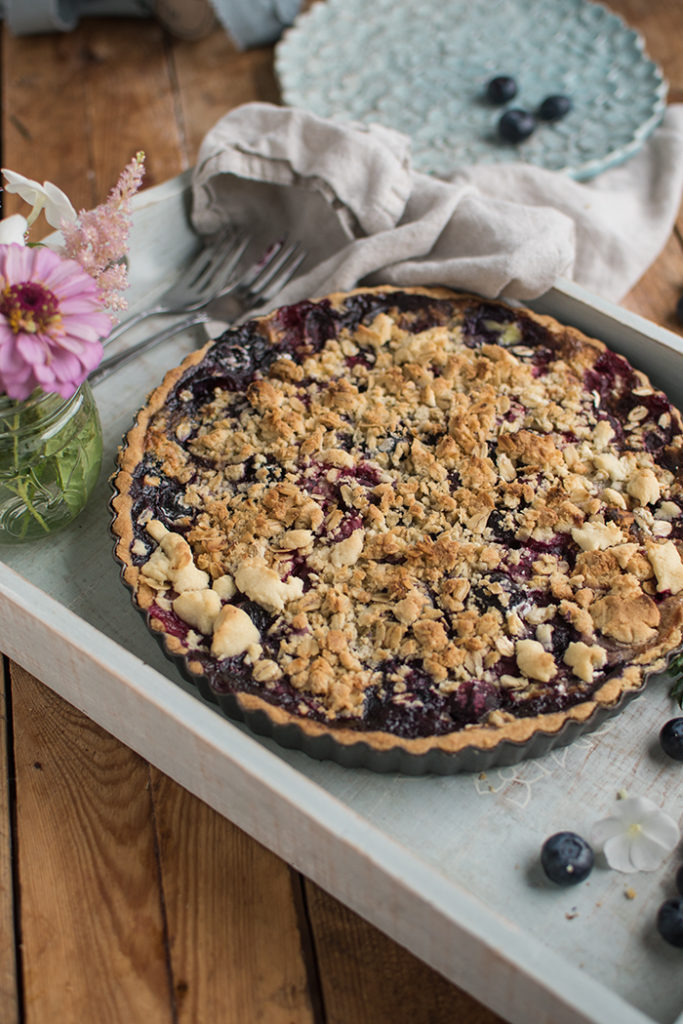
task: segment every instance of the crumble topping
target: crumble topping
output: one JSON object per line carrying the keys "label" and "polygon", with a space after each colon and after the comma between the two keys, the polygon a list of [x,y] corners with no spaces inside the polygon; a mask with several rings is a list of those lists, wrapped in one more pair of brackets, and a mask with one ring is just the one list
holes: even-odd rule
{"label": "crumble topping", "polygon": [[286,603],[303,592],[303,580],[296,578],[291,578],[286,582],[282,581],[278,572],[271,568],[261,559],[247,559],[237,569],[235,573],[235,583],[238,590],[269,611],[282,612]]}
{"label": "crumble topping", "polygon": [[260,633],[246,612],[230,604],[226,604],[221,608],[214,622],[211,652],[215,658],[222,659],[237,656],[246,652],[252,647],[259,644]]}
{"label": "crumble topping", "polygon": [[671,540],[657,545],[650,542],[647,546],[647,556],[653,568],[657,581],[657,590],[677,594],[683,589],[683,566],[679,550]]}
{"label": "crumble topping", "polygon": [[284,314],[253,322],[249,343],[267,354],[236,384],[225,382],[241,358],[230,335],[184,376],[148,425],[139,478],[154,514],[142,513],[131,551],[159,622],[169,598],[172,612],[192,633],[193,658],[222,685],[237,673],[243,687],[286,702],[301,715],[401,732],[406,727],[439,732],[567,707],[590,696],[601,681],[657,644],[670,615],[667,602],[683,590],[679,414],[627,362],[582,336],[499,304],[466,298],[410,304],[387,291],[358,316],[341,303],[322,342],[308,326],[291,329]]}

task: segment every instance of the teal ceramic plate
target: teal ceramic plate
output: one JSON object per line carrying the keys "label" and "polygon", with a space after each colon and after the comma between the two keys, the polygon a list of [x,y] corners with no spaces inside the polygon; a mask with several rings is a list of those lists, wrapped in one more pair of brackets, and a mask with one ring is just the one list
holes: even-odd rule
{"label": "teal ceramic plate", "polygon": [[[667,87],[660,70],[645,53],[642,37],[602,5],[578,0],[376,0],[328,0],[314,4],[286,33],[276,48],[276,68],[284,102],[336,120],[381,123],[411,137],[414,166],[418,170],[446,178],[465,165],[520,160],[585,180],[633,155],[664,114]],[[519,94],[508,105],[534,111],[546,96],[561,93],[571,96],[573,107],[565,118],[554,123],[540,122],[532,136],[519,145],[499,141],[496,124],[504,108],[493,106],[483,98],[488,79],[501,74],[515,77]]]}

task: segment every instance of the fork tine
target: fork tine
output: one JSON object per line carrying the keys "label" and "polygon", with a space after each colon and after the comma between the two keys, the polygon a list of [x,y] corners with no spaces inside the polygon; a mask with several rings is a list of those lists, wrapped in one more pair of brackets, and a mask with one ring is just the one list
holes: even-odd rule
{"label": "fork tine", "polygon": [[[171,327],[151,335],[103,361],[88,377],[92,385],[98,384],[138,355],[186,330],[196,325],[209,323],[215,318],[220,320],[225,327],[243,323],[249,314],[271,300],[293,277],[306,259],[308,253],[297,243],[285,247],[283,240],[269,248],[267,257],[263,256],[227,285],[223,293],[216,296],[202,307]],[[258,289],[252,286],[256,280],[262,281]]]}
{"label": "fork tine", "polygon": [[196,275],[192,283],[192,287],[200,291],[209,288],[213,291],[218,290],[227,279],[241,257],[249,242],[249,236],[244,232],[235,233],[230,231],[220,235],[218,241],[207,246],[205,251],[207,257],[202,268]]}
{"label": "fork tine", "polygon": [[246,268],[239,281],[239,286],[243,289],[253,289],[256,285],[261,275],[266,272],[272,261],[275,260],[285,245],[285,239],[282,238],[270,244],[270,245],[250,266]]}
{"label": "fork tine", "polygon": [[228,229],[224,229],[216,235],[212,241],[202,246],[187,270],[186,274],[186,278],[188,285],[193,286],[200,280],[202,275],[215,257],[215,252],[222,249],[225,242],[231,238],[232,231]]}
{"label": "fork tine", "polygon": [[284,240],[276,253],[268,256],[268,258],[259,269],[257,276],[246,284],[250,291],[257,293],[263,293],[280,270],[285,268],[292,257],[300,247],[298,241],[284,248]]}
{"label": "fork tine", "polygon": [[287,257],[273,273],[265,284],[261,289],[261,299],[267,301],[279,292],[296,274],[306,258],[306,253],[297,251],[299,247],[298,242],[291,250]]}
{"label": "fork tine", "polygon": [[205,283],[210,285],[211,291],[217,293],[223,291],[228,285],[240,261],[251,241],[251,237],[245,231],[237,236],[233,246],[223,254],[221,258],[216,260],[209,277]]}

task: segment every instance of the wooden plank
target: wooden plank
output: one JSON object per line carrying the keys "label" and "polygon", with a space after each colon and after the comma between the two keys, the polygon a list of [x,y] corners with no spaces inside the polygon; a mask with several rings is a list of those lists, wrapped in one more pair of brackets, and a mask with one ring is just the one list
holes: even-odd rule
{"label": "wooden plank", "polygon": [[384,935],[314,884],[306,882],[307,906],[315,937],[315,946],[321,980],[327,1024],[377,1024],[384,1021],[400,1024],[428,1021],[436,1024],[504,1024],[501,1018],[453,985],[398,944]]}
{"label": "wooden plank", "polygon": [[656,261],[637,283],[621,303],[624,307],[633,311],[676,333],[683,334],[683,325],[676,317],[676,305],[683,292],[683,250],[678,237],[674,234],[669,238],[664,249]]}
{"label": "wooden plank", "polygon": [[274,73],[271,46],[238,52],[226,33],[219,29],[200,41],[192,42],[171,40],[171,54],[178,86],[179,105],[185,134],[185,145],[191,164],[195,162],[200,143],[207,132],[229,110],[243,103],[257,100],[275,103],[279,102],[279,90]]}
{"label": "wooden plank", "polygon": [[[69,193],[75,205],[85,205],[91,201],[92,187],[85,172],[87,167],[73,157],[88,151],[88,126],[85,110],[84,60],[80,51],[67,37],[38,36],[24,39],[14,39],[5,27],[3,31],[2,62],[2,111],[3,165],[42,182],[51,173],[53,181]],[[3,198],[3,216],[26,209],[19,197],[4,193]]]}
{"label": "wooden plank", "polygon": [[152,781],[177,1010],[178,1024],[193,1024],[200,1021],[265,1021],[269,1024],[312,1024],[315,1019],[305,956],[306,935],[302,937],[292,887],[292,873],[286,864],[197,798],[153,768]]}
{"label": "wooden plank", "polygon": [[[94,206],[105,198],[122,168],[140,148],[147,153],[145,186],[152,185],[175,175],[187,166],[187,155],[183,153],[176,116],[174,92],[163,31],[155,20],[131,22],[119,19],[85,19],[73,33],[15,38],[3,31],[3,165],[38,181],[51,180],[65,191],[77,209]],[[3,215],[27,209],[18,197],[5,193]]]}
{"label": "wooden plank", "polygon": [[86,88],[91,138],[91,166],[94,172],[97,202],[101,201],[114,183],[122,167],[141,149],[146,153],[145,188],[163,181],[189,167],[188,155],[184,150],[176,109],[176,89],[169,63],[166,38],[160,25],[153,19],[132,23],[124,19],[95,19],[84,21],[82,29],[88,58]]}
{"label": "wooden plank", "polygon": [[[655,5],[648,0],[610,0],[609,6],[622,16],[627,23],[641,32],[645,40],[647,52],[660,66],[669,84],[669,102],[683,102],[683,51],[679,42],[683,36],[683,5],[677,0],[659,0]],[[683,228],[683,203],[677,218],[678,230],[671,235],[659,256],[622,302],[624,306],[678,333],[683,333],[683,326],[676,316],[676,305],[683,291],[683,246],[680,241]]]}
{"label": "wooden plank", "polygon": [[659,64],[670,86],[669,97],[670,102],[683,102],[683,55],[681,51],[681,39],[683,35],[683,5],[677,0],[608,0],[605,5],[621,16],[628,25],[640,31],[645,40],[647,53]]}
{"label": "wooden plank", "polygon": [[12,682],[16,777],[16,804],[25,1020],[29,1024],[47,1021],[147,1024],[173,1021],[163,922],[148,781],[148,769],[145,762],[20,668],[12,666]]}
{"label": "wooden plank", "polygon": [[[683,48],[681,44],[683,37],[683,4],[678,0],[625,0],[610,0],[606,5],[617,13],[632,27],[638,30],[644,38],[646,51],[659,65],[668,83],[668,103],[683,103]],[[677,220],[678,232],[677,239],[680,243],[683,233],[683,206],[681,206]],[[658,267],[655,262],[654,273],[650,273],[648,284],[655,281]],[[645,309],[636,310],[648,316],[649,301],[645,299]],[[679,282],[679,286],[683,291],[683,277]],[[629,308],[637,308],[629,304]]]}
{"label": "wooden plank", "polygon": [[5,1024],[18,1024],[20,1012],[16,958],[16,943],[14,927],[14,884],[12,859],[13,845],[11,804],[10,799],[11,755],[8,739],[7,699],[8,683],[5,672],[6,661],[0,661],[0,1020]]}
{"label": "wooden plank", "polygon": [[[644,38],[646,51],[660,66],[669,86],[668,99],[670,103],[683,103],[683,3],[677,0],[609,0],[605,5],[622,17],[626,23],[640,32]],[[668,241],[662,253],[624,300],[624,306],[672,330],[682,333],[683,328],[675,315],[676,304],[683,291],[683,203],[677,217],[677,230]]]}

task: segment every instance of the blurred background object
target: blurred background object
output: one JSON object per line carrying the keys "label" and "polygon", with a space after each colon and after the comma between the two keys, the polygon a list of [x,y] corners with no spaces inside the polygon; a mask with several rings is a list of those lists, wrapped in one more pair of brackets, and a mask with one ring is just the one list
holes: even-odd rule
{"label": "blurred background object", "polygon": [[198,40],[208,35],[218,24],[215,12],[209,0],[155,0],[155,14],[159,21],[176,37],[187,40]]}
{"label": "blurred background object", "polygon": [[82,15],[140,17],[151,16],[154,6],[153,0],[0,0],[0,10],[12,33],[16,35],[27,35],[58,31],[69,31],[75,28]]}
{"label": "blurred background object", "polygon": [[196,40],[208,35],[218,24],[222,25],[239,49],[268,45],[276,41],[284,29],[293,21],[301,6],[301,0],[0,0],[0,12],[12,33],[17,36],[74,30],[81,17],[155,17],[172,33],[182,39]]}

